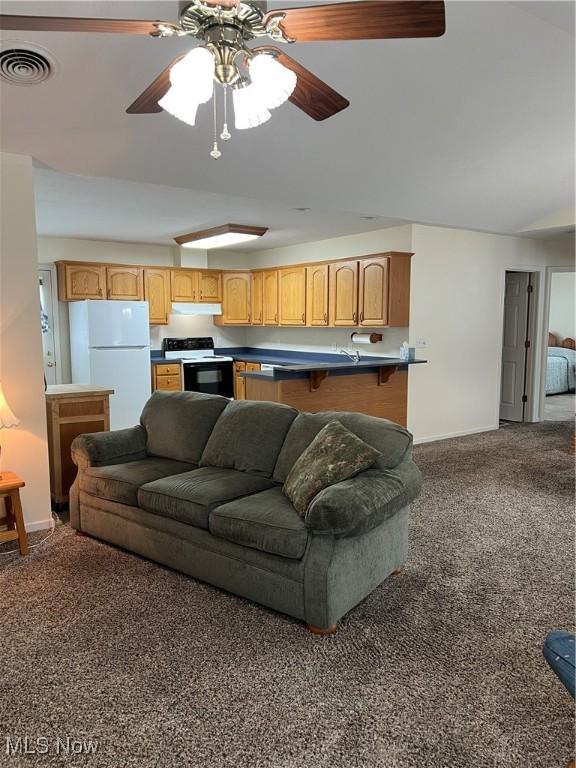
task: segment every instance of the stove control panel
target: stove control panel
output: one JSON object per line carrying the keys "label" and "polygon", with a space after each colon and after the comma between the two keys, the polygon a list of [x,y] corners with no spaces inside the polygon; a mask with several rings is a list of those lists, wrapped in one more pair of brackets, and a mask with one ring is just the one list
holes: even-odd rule
{"label": "stove control panel", "polygon": [[214,350],[214,341],[212,337],[190,337],[188,338],[165,338],[163,341],[162,348],[164,352],[171,351],[171,352],[205,350]]}

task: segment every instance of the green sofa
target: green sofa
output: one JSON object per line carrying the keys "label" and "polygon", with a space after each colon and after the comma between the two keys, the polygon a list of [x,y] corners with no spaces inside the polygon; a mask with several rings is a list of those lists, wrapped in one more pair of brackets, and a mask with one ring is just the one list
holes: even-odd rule
{"label": "green sofa", "polygon": [[[313,631],[333,632],[337,621],[391,574],[401,568],[407,557],[409,503],[420,493],[421,476],[411,457],[412,435],[392,422],[356,413],[303,413],[282,404],[256,401],[231,401],[223,397],[186,392],[174,393],[155,392],[145,406],[138,427],[111,432],[80,435],[72,444],[72,457],[79,470],[70,495],[70,521],[76,530],[126,549],[241,596],[305,621]],[[318,493],[303,520],[282,492],[282,485],[295,461],[324,425],[335,419],[381,452],[381,458],[368,470]]]}

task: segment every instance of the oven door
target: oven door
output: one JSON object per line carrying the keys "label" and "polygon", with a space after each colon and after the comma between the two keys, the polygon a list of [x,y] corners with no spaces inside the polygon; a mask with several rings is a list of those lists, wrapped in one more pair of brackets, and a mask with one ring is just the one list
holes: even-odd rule
{"label": "oven door", "polygon": [[227,397],[233,397],[233,365],[231,361],[215,363],[204,363],[200,364],[192,363],[184,363],[183,367],[184,375],[184,390],[220,395]]}

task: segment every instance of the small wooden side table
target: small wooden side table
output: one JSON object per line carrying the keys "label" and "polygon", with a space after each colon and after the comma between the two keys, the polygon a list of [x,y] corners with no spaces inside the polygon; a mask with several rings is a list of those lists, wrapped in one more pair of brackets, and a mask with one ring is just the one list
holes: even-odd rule
{"label": "small wooden side table", "polygon": [[0,475],[0,498],[4,499],[6,514],[7,531],[0,531],[0,543],[18,539],[20,554],[25,556],[28,552],[27,535],[25,529],[23,518],[19,489],[25,486],[25,482],[12,472],[2,472]]}

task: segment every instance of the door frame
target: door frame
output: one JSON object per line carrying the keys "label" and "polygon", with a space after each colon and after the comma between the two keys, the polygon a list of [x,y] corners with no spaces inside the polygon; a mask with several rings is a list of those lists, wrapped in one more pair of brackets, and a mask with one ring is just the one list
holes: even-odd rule
{"label": "door frame", "polygon": [[55,264],[50,263],[48,264],[38,264],[38,272],[43,271],[49,271],[51,274],[51,296],[50,294],[52,308],[53,326],[55,354],[56,372],[56,380],[57,384],[62,384],[61,343],[60,330],[59,303],[57,293],[57,276]]}
{"label": "door frame", "polygon": [[541,420],[541,400],[543,405],[542,368],[540,364],[545,351],[543,346],[544,334],[543,330],[547,320],[544,309],[544,303],[547,268],[530,265],[503,265],[501,276],[499,315],[500,319],[497,393],[495,411],[495,424],[500,425],[500,410],[502,379],[502,351],[504,336],[504,319],[506,276],[506,272],[525,272],[531,275],[533,288],[528,328],[528,336],[531,343],[527,357],[526,368],[526,393],[528,398],[524,414],[525,422],[535,422]]}
{"label": "door frame", "polygon": [[[555,273],[576,272],[576,268],[573,264],[568,266],[554,266],[545,268],[545,287],[543,299],[543,311],[542,332],[543,342],[540,357],[537,361],[536,366],[541,382],[545,382],[547,362],[547,348],[551,294],[552,276]],[[538,421],[544,420],[545,400],[545,385],[540,387],[537,405]]]}

